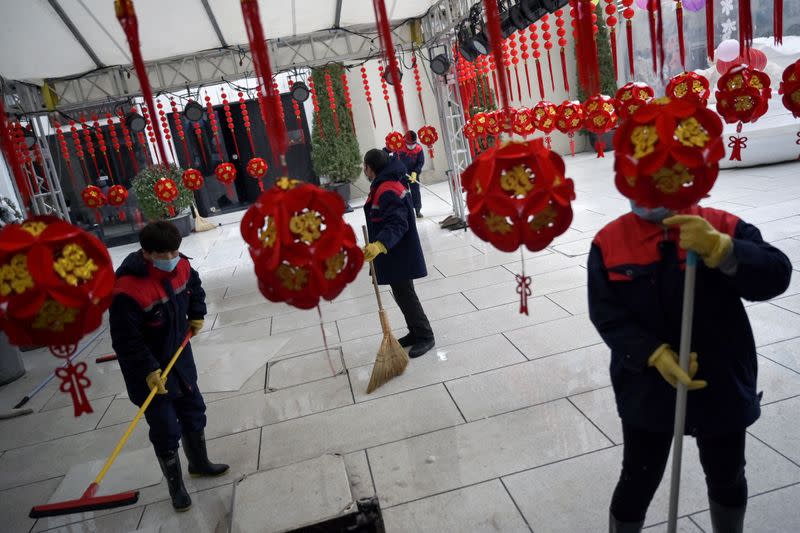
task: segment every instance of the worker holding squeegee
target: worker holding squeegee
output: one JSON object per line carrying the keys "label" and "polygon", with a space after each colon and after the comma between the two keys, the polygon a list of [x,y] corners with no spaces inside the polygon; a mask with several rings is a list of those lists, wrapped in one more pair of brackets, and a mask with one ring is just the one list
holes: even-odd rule
{"label": "worker holding squeegee", "polygon": [[110,325],[112,341],[131,401],[138,406],[142,405],[153,387],[157,388],[157,394],[144,415],[150,427],[149,435],[168,486],[173,506],[177,511],[186,511],[192,504],[183,482],[178,447],[181,440],[188,463],[189,473],[194,476],[219,476],[228,470],[228,465],[211,463],[208,459],[204,434],[206,422],[205,405],[197,384],[197,372],[189,344],[175,364],[173,371],[164,383],[161,373],[189,330],[194,336],[201,330],[206,312],[205,295],[198,273],[191,267],[189,260],[178,252],[182,239],[176,227],[168,222],[162,221],[148,224],[140,233],[141,250],[130,254],[117,271],[117,283],[110,311]]}

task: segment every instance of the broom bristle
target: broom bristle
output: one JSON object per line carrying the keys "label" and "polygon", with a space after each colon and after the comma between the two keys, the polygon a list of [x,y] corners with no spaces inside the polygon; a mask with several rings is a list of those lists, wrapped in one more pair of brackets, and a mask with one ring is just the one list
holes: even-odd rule
{"label": "broom bristle", "polygon": [[384,331],[383,337],[373,368],[370,380],[367,389],[367,394],[369,394],[393,378],[402,374],[409,363],[409,358],[407,353],[394,336],[388,326],[388,321],[385,315],[385,311],[381,311],[381,321]]}
{"label": "broom bristle", "polygon": [[198,214],[195,220],[195,232],[202,232],[212,230],[216,228],[217,226],[211,223],[202,217]]}

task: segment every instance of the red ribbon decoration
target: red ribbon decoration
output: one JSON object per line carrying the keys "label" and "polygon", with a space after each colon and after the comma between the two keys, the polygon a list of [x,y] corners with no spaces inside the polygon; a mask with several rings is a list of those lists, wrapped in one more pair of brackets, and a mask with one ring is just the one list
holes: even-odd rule
{"label": "red ribbon decoration", "polygon": [[[742,156],[742,150],[746,148],[748,139],[746,136],[730,136],[729,139],[728,147],[732,148],[730,159],[732,161],[742,161],[741,154]],[[740,131],[741,127],[738,128]]]}
{"label": "red ribbon decoration", "polygon": [[424,122],[427,122],[427,120],[423,101],[422,92],[422,87],[418,64],[416,55],[413,55],[412,60],[412,65],[418,97],[420,104]]}
{"label": "red ribbon decoration", "polygon": [[171,98],[170,101],[172,113],[174,118],[175,128],[179,138],[181,139],[187,166],[191,166],[192,162],[187,141],[185,137],[185,131],[183,125],[182,118],[177,107],[175,100]]}
{"label": "red ribbon decoration", "polygon": [[378,66],[379,75],[381,82],[382,90],[384,99],[387,107],[387,111],[389,116],[390,122],[391,127],[394,128],[392,110],[391,112],[390,100],[387,83],[385,79],[385,73],[383,64]]}
{"label": "red ribbon decoration", "polygon": [[229,103],[227,95],[224,91],[221,95],[223,106],[223,110],[226,118],[227,126],[229,130],[234,143],[235,150],[237,155],[237,157],[241,158],[241,156],[238,144],[235,133],[235,128]]}
{"label": "red ribbon decoration", "polygon": [[91,384],[90,379],[84,375],[87,370],[87,366],[85,362],[81,362],[75,365],[68,361],[67,366],[58,368],[54,372],[62,381],[59,388],[61,392],[70,393],[74,410],[74,416],[78,417],[82,414],[91,414],[93,410],[86,395],[86,390]]}
{"label": "red ribbon decoration", "polygon": [[738,0],[739,26],[739,31],[740,57],[748,57],[749,51],[752,46],[753,36],[753,28],[751,4],[750,0]]}
{"label": "red ribbon decoration", "polygon": [[373,0],[373,4],[378,30],[381,40],[385,60],[388,64],[388,68],[392,78],[402,127],[404,131],[408,131],[408,121],[404,102],[402,86],[399,69],[392,38],[391,30],[384,0]]}
{"label": "red ribbon decoration", "polygon": [[707,1],[705,9],[706,15],[705,19],[706,23],[706,33],[707,55],[710,61],[714,61],[715,49],[715,33],[714,10],[714,1]]}
{"label": "red ribbon decoration", "polygon": [[370,89],[366,67],[362,65],[361,70],[361,74],[364,88],[365,96],[367,102],[369,107],[373,123],[373,127],[376,127],[376,122]]}
{"label": "red ribbon decoration", "polygon": [[515,277],[517,284],[516,292],[520,295],[520,309],[519,313],[522,314],[529,315],[528,303],[528,299],[532,294],[532,279],[530,276],[526,276],[524,274],[516,274]]}
{"label": "red ribbon decoration", "polygon": [[576,46],[578,50],[578,69],[580,82],[585,91],[590,95],[599,94],[601,90],[597,47],[593,27],[593,7],[590,0],[571,0],[571,4],[574,3],[577,42]]}
{"label": "red ribbon decoration", "polygon": [[781,45],[783,41],[783,0],[774,0],[774,26],[773,31],[775,44]]}
{"label": "red ribbon decoration", "polygon": [[679,53],[682,70],[686,71],[685,60],[685,43],[684,38],[683,15],[683,5],[681,0],[676,0],[676,20],[678,33],[679,49]]}
{"label": "red ribbon decoration", "polygon": [[331,78],[330,73],[326,68],[324,77],[325,75],[326,88],[329,100],[329,107],[330,107],[334,123],[337,134],[340,133],[340,126],[337,111],[337,105]]}
{"label": "red ribbon decoration", "polygon": [[544,84],[542,74],[540,58],[541,57],[539,38],[537,24],[532,24],[530,27],[533,53],[537,75],[539,92],[541,100],[544,100],[545,96]]}
{"label": "red ribbon decoration", "polygon": [[631,78],[635,76],[635,63],[633,43],[632,18],[636,15],[632,7],[633,0],[622,0],[625,8],[622,13],[623,16],[626,20],[626,36],[628,55],[629,70]]}
{"label": "red ribbon decoration", "polygon": [[321,119],[319,101],[317,93],[315,84],[312,76],[310,76],[308,81],[308,85],[311,93],[313,108],[318,130],[321,138],[325,138],[324,130]]}
{"label": "red ribbon decoration", "polygon": [[617,49],[616,26],[618,22],[618,19],[616,15],[617,11],[615,0],[605,0],[606,2],[605,12],[608,16],[606,19],[610,34],[610,43],[614,74],[615,81],[618,79],[618,56]]}

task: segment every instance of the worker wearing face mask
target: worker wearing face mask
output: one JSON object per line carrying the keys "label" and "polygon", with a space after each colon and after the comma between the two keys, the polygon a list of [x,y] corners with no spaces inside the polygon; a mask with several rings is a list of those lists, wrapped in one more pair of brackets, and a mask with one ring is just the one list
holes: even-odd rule
{"label": "worker wearing face mask", "polygon": [[417,134],[413,131],[408,131],[405,136],[405,146],[398,151],[397,154],[406,169],[412,197],[413,203],[417,218],[422,218],[421,205],[421,196],[419,180],[424,165],[425,159],[423,148],[417,142]]}
{"label": "worker wearing face mask", "polygon": [[[760,394],[757,389],[757,360],[753,333],[741,299],[761,301],[776,297],[788,288],[792,267],[786,255],[763,240],[758,229],[727,212],[695,205],[676,214],[665,208],[648,209],[632,204],[632,211],[605,226],[594,239],[588,261],[588,289],[590,318],[611,351],[610,373],[624,438],[622,471],[610,505],[610,531],[618,533],[641,532],[651,500],[663,477],[673,436],[676,386],[679,381],[689,387],[685,432],[695,437],[707,485],[711,519],[714,533],[742,533],[748,492],[745,474],[745,429],[760,417]],[[690,249],[702,260],[697,269],[691,361],[688,373],[680,369],[677,353],[680,342],[685,260]]]}
{"label": "worker wearing face mask", "polygon": [[161,373],[189,331],[195,336],[202,328],[206,312],[205,295],[198,273],[191,266],[188,259],[178,252],[182,238],[176,227],[167,221],[149,223],[140,233],[141,250],[131,253],[116,272],[117,279],[110,311],[110,329],[112,341],[131,402],[140,407],[154,387],[158,392],[144,414],[150,428],[149,436],[168,486],[173,506],[178,512],[188,510],[192,502],[183,483],[180,460],[177,450],[181,441],[188,461],[188,472],[194,476],[218,476],[228,471],[228,465],[211,463],[208,458],[204,433],[206,422],[205,405],[197,384],[197,373],[190,344],[180,355],[166,381],[162,378]]}

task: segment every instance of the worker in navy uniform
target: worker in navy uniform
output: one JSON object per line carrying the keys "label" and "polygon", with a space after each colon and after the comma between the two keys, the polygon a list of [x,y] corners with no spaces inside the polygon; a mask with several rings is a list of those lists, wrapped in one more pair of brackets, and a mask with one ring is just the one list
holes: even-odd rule
{"label": "worker in navy uniform", "polygon": [[[624,437],[622,472],[610,505],[610,532],[641,532],[646,511],[663,476],[673,436],[677,381],[689,388],[685,433],[695,437],[706,480],[712,525],[714,533],[742,533],[748,492],[745,470],[745,430],[759,418],[761,394],[757,390],[757,361],[754,338],[742,300],[763,301],[779,296],[789,285],[792,267],[786,255],[763,240],[758,229],[727,212],[695,206],[675,214],[663,208],[645,209],[632,204],[634,210],[605,226],[593,240],[588,262],[588,289],[590,318],[611,351],[610,373]],[[683,286],[687,250],[695,251],[702,262],[698,260],[690,366],[688,373],[680,368],[677,354],[681,333]]]}
{"label": "worker in navy uniform", "polygon": [[395,299],[405,318],[409,333],[398,340],[403,347],[410,347],[409,356],[415,358],[425,354],[435,346],[433,331],[416,293],[413,280],[428,276],[414,217],[414,211],[409,193],[402,182],[406,168],[396,156],[389,156],[385,151],[374,149],[367,152],[364,157],[364,172],[371,183],[370,192],[364,207],[370,242],[364,248],[365,261],[374,262],[378,284],[390,285]]}
{"label": "worker in navy uniform", "polygon": [[421,207],[421,196],[419,180],[425,160],[424,152],[420,144],[417,143],[417,134],[413,131],[408,131],[405,136],[405,146],[400,149],[397,154],[405,167],[407,177],[410,187],[414,208],[417,218],[422,218]]}
{"label": "worker in navy uniform", "polygon": [[168,222],[163,221],[147,224],[140,233],[141,250],[131,253],[116,272],[117,279],[110,311],[110,328],[113,347],[117,355],[130,400],[140,407],[154,387],[158,392],[144,414],[150,428],[149,435],[168,486],[173,506],[177,511],[186,511],[192,504],[183,482],[180,461],[177,451],[181,439],[188,462],[189,473],[193,476],[218,476],[228,471],[228,465],[211,463],[208,459],[204,434],[206,422],[205,405],[197,384],[197,373],[190,344],[185,347],[165,382],[160,374],[179,347],[188,332],[195,336],[202,328],[206,312],[205,295],[198,273],[192,268],[188,259],[178,252],[182,239],[176,227]]}

